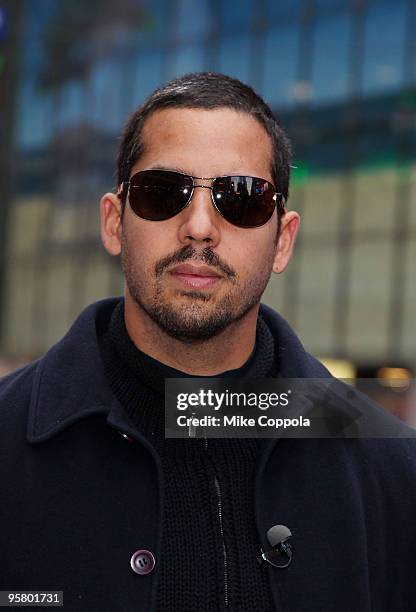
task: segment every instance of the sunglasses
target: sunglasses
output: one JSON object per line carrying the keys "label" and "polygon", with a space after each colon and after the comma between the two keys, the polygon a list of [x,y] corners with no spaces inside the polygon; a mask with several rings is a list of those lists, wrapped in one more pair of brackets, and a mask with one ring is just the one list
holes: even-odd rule
{"label": "sunglasses", "polygon": [[[277,206],[278,212],[283,215],[285,211],[282,194],[277,192],[273,184],[262,178],[247,176],[223,176],[215,178],[206,178],[190,176],[176,171],[158,170],[145,170],[136,173],[129,180],[122,183],[122,190],[118,195],[123,201],[128,193],[131,208],[136,215],[144,219],[154,221],[163,221],[171,218],[178,214],[190,203],[195,188],[201,187],[211,190],[211,198],[214,207],[222,217],[232,224],[242,228],[253,228],[261,226],[268,222]],[[195,185],[194,179],[211,181],[211,185]]]}

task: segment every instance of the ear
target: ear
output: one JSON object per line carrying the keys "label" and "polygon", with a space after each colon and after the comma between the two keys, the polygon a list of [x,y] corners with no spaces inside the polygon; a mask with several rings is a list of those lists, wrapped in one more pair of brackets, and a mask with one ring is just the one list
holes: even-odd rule
{"label": "ear", "polygon": [[273,272],[281,274],[285,270],[292,256],[294,246],[300,223],[300,218],[299,214],[293,211],[288,211],[282,216],[280,234],[278,241],[273,268]]}
{"label": "ear", "polygon": [[119,255],[121,251],[121,234],[122,230],[121,213],[121,201],[117,194],[109,192],[104,195],[101,199],[100,204],[101,232],[101,237],[104,247],[110,255]]}

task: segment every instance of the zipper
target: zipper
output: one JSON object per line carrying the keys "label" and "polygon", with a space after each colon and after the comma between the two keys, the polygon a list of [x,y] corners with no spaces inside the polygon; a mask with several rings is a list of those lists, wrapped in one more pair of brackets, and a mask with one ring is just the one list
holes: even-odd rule
{"label": "zipper", "polygon": [[[218,514],[219,520],[220,530],[222,541],[224,561],[224,597],[225,607],[228,607],[228,575],[227,558],[227,554],[223,529],[222,514],[222,503],[221,490],[219,482],[217,476],[215,476],[214,481],[216,489],[217,495]],[[188,433],[189,437],[196,437],[196,432],[194,427],[190,425]],[[208,448],[208,440],[205,434],[204,437],[204,442],[205,452]],[[215,465],[214,468],[215,471]]]}
{"label": "zipper", "polygon": [[222,505],[221,490],[219,482],[216,476],[214,481],[217,493],[218,505],[218,513],[219,517],[220,529],[222,540],[224,560],[224,592],[225,606],[228,607],[228,574],[227,559],[227,555],[224,536],[223,530],[222,515]]}
{"label": "zipper", "polygon": [[[228,607],[228,577],[227,554],[223,529],[222,514],[222,503],[221,490],[219,482],[217,476],[215,476],[214,480],[217,496],[218,514],[219,520],[220,530],[222,541],[224,561],[224,599],[225,607],[229,608]],[[188,431],[188,436],[193,438],[196,437],[196,428],[190,424]],[[204,442],[205,452],[208,448],[208,440],[206,436],[205,429],[204,431]],[[191,415],[192,417],[196,414],[192,411]],[[213,466],[215,471],[215,464],[214,466]]]}
{"label": "zipper", "polygon": [[[228,607],[228,575],[227,554],[223,529],[222,512],[222,501],[221,490],[219,482],[217,476],[215,476],[214,480],[217,496],[217,502],[219,523],[223,549],[224,565],[224,599],[225,607]],[[208,440],[205,435],[204,440],[205,452],[208,448]]]}
{"label": "zipper", "polygon": [[[190,422],[188,430],[188,436],[192,438],[196,437],[196,429],[194,425]],[[192,410],[191,415],[192,420],[195,415],[195,412],[194,413]]]}
{"label": "zipper", "polygon": [[[224,561],[224,599],[225,607],[228,607],[228,575],[227,554],[223,529],[222,512],[222,501],[221,490],[219,482],[217,476],[215,476],[214,480],[217,496],[218,515],[219,519],[220,530],[222,541]],[[204,442],[205,452],[208,448],[208,440],[205,434],[204,437]],[[215,465],[214,468],[215,471]]]}

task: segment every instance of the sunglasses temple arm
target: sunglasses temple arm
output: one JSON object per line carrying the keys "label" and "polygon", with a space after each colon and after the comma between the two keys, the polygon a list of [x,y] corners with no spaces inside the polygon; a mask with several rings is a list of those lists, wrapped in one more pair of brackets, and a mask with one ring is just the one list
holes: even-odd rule
{"label": "sunglasses temple arm", "polygon": [[279,193],[277,193],[277,195],[282,197],[278,199],[277,205],[278,211],[283,215],[287,213],[286,208],[285,206],[286,202],[284,197],[283,194]]}
{"label": "sunglasses temple arm", "polygon": [[121,189],[116,193],[117,197],[123,201],[126,198],[128,190],[130,183],[130,181],[123,181],[121,184]]}

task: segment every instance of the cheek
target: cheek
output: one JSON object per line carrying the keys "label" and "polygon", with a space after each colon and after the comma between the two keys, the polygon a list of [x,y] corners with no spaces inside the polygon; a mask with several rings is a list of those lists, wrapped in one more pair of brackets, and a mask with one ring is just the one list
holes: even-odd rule
{"label": "cheek", "polygon": [[152,232],[152,229],[145,226],[139,227],[134,223],[130,223],[123,228],[122,239],[122,253],[124,253],[124,259],[129,261],[131,266],[136,270],[148,273],[152,273],[157,259],[161,241],[160,233],[157,235]]}
{"label": "cheek", "polygon": [[247,274],[252,274],[261,267],[268,265],[270,265],[274,258],[274,253],[275,249],[273,239],[269,234],[266,236],[251,236],[241,243],[238,250],[230,254],[233,259],[236,269],[239,269]]}
{"label": "cheek", "polygon": [[147,274],[148,263],[145,257],[146,250],[144,249],[140,239],[134,232],[123,232],[121,246],[121,256],[123,272],[127,280],[134,283],[136,285],[141,284],[142,280]]}

